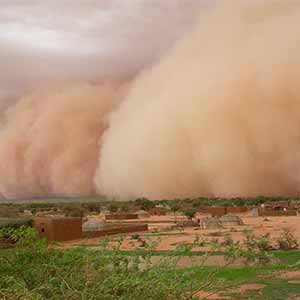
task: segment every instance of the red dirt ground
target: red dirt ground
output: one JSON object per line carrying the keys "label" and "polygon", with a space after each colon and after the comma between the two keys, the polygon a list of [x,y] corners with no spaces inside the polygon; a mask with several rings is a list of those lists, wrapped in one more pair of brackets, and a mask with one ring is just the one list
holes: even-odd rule
{"label": "red dirt ground", "polygon": [[[141,238],[151,242],[155,241],[157,243],[156,250],[174,250],[178,244],[193,244],[197,237],[201,240],[211,241],[216,239],[221,243],[228,235],[235,241],[243,241],[245,237],[245,232],[250,232],[258,236],[268,233],[270,233],[272,239],[279,237],[283,228],[289,228],[296,237],[300,237],[300,216],[288,217],[268,217],[268,220],[262,217],[252,217],[248,215],[240,215],[245,225],[241,226],[236,226],[223,229],[205,230],[197,228],[185,228],[184,230],[174,229],[170,228],[175,225],[174,220],[174,216],[151,216],[153,217],[137,220],[140,222],[147,222],[149,225],[149,231],[137,233]],[[127,233],[120,249],[127,250],[131,250],[141,246],[140,244],[141,243],[131,238],[135,233]],[[79,244],[99,244],[103,237],[84,240],[66,242],[62,244],[62,248],[68,248],[76,246]],[[210,249],[210,246],[205,246],[192,248],[195,251],[205,251]],[[117,240],[117,236],[110,236],[110,239]],[[183,217],[176,217],[177,221],[185,218]],[[196,217],[205,217],[204,215]]]}

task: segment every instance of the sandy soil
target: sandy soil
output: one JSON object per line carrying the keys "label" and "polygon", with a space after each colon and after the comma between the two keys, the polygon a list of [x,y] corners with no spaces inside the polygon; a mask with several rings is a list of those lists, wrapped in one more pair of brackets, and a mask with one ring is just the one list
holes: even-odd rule
{"label": "sandy soil", "polygon": [[[265,286],[266,285],[258,284],[245,284],[235,289],[231,289],[226,291],[227,292],[223,292],[211,295],[211,293],[203,291],[200,291],[196,296],[200,299],[218,300],[219,299],[233,299],[228,295],[233,294],[237,294],[242,295],[247,292],[250,291],[260,290],[264,288]],[[240,300],[244,299],[242,298],[240,298]]]}

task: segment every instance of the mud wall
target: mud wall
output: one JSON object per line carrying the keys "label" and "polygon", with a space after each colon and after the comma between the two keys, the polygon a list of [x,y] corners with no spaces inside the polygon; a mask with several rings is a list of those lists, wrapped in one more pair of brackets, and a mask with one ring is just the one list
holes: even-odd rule
{"label": "mud wall", "polygon": [[138,215],[136,214],[112,214],[108,215],[105,215],[105,219],[108,220],[127,220],[138,219]]}
{"label": "mud wall", "polygon": [[258,211],[258,216],[279,216],[297,216],[297,211],[295,210],[280,211],[270,210],[259,208]]}
{"label": "mud wall", "polygon": [[135,224],[133,225],[124,225],[117,227],[104,229],[99,231],[89,232],[85,232],[84,235],[85,238],[91,238],[104,236],[111,235],[126,233],[135,232],[147,231],[148,229],[148,224]]}

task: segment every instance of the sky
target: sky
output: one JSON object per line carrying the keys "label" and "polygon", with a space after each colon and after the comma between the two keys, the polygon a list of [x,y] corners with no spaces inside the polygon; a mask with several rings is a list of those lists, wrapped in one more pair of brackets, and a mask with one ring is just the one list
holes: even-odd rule
{"label": "sky", "polygon": [[0,95],[10,94],[29,86],[47,81],[76,79],[91,80],[98,78],[119,78],[130,76],[147,65],[157,60],[169,47],[193,25],[199,12],[208,2],[204,0],[79,0],[1,0],[0,5],[0,70]]}

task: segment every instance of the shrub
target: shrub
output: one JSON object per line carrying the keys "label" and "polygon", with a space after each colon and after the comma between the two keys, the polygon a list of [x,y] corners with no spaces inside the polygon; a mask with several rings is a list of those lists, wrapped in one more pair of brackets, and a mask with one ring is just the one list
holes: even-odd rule
{"label": "shrub", "polygon": [[18,215],[19,211],[18,209],[9,207],[0,207],[0,217],[3,218],[14,218]]}
{"label": "shrub", "polygon": [[230,246],[234,244],[234,242],[231,236],[226,236],[221,244],[223,246]]}
{"label": "shrub", "polygon": [[210,243],[209,242],[209,241],[205,239],[202,237],[201,237],[197,234],[193,242],[194,245],[200,247],[202,247]]}
{"label": "shrub", "polygon": [[149,200],[146,198],[139,198],[134,201],[134,205],[136,206],[140,206],[143,210],[148,211],[153,208],[155,207],[155,203],[154,202]]}
{"label": "shrub", "polygon": [[[48,248],[44,245],[37,243],[35,234],[31,228],[26,230],[22,228],[14,231],[13,235],[20,237],[19,242],[25,238],[31,243],[24,244],[17,250],[10,250],[0,255],[0,299],[9,300],[47,300],[51,299],[64,300],[98,299],[105,300],[174,300],[193,299],[194,294],[213,280],[213,276],[207,271],[201,278],[194,276],[191,270],[184,270],[178,273],[176,261],[169,258],[154,264],[151,263],[151,254],[127,256],[121,254],[118,245],[113,251],[107,252],[107,247],[96,251],[91,251],[80,249],[62,251],[55,249]],[[177,250],[178,254],[189,251],[188,246]]]}
{"label": "shrub", "polygon": [[190,219],[194,218],[195,215],[197,211],[196,209],[188,209],[184,211],[184,215],[188,218]]}
{"label": "shrub", "polygon": [[140,239],[140,235],[138,234],[133,234],[131,237],[131,239],[136,240]]}
{"label": "shrub", "polygon": [[279,249],[284,250],[290,250],[297,249],[299,246],[298,240],[297,239],[291,231],[290,229],[286,228],[285,227],[282,231],[281,235],[277,240],[277,244]]}
{"label": "shrub", "polygon": [[268,233],[260,237],[255,236],[251,233],[247,233],[243,245],[245,249],[246,250],[242,250],[242,256],[246,258],[247,262],[252,263],[262,264],[266,264],[270,263],[273,257],[273,255],[268,251],[272,249],[271,245],[270,236]]}
{"label": "shrub", "polygon": [[85,209],[79,205],[69,204],[70,205],[66,205],[63,207],[63,211],[66,217],[80,217],[80,218],[84,217],[85,213]]}

